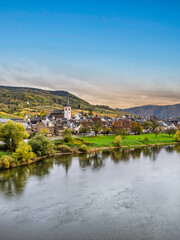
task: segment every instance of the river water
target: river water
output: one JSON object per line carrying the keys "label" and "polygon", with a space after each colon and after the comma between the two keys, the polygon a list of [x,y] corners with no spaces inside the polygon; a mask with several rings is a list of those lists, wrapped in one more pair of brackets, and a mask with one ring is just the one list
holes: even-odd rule
{"label": "river water", "polygon": [[95,153],[88,155],[84,154],[75,156],[68,155],[44,160],[36,164],[6,171],[0,172],[0,240],[32,240],[36,239],[49,240],[51,239],[56,240],[93,240],[97,239],[138,240],[142,239],[163,240],[180,240],[180,146],[168,146],[164,147],[130,150]]}

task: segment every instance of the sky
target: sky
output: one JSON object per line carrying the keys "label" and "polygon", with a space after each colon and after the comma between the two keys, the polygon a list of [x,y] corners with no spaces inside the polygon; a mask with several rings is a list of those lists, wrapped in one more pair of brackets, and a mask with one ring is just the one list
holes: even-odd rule
{"label": "sky", "polygon": [[150,104],[164,105],[180,103],[180,0],[102,0],[85,0],[0,0],[0,85],[33,87],[45,89],[66,90],[93,104],[102,104],[117,108],[125,108]]}

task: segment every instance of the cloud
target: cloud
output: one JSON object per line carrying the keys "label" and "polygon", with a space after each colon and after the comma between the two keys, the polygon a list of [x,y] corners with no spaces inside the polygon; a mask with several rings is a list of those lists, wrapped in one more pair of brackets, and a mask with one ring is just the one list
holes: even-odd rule
{"label": "cloud", "polygon": [[66,90],[93,104],[101,104],[108,105],[112,107],[125,108],[150,104],[157,104],[162,105],[179,103],[179,95],[180,93],[176,83],[176,85],[171,84],[166,78],[166,84],[162,86],[161,82],[156,81],[155,85],[153,80],[145,84],[140,84],[141,82],[137,80],[127,81],[120,79],[120,81],[115,84],[112,79],[112,81],[104,81],[104,84],[96,78],[91,82],[84,77],[80,78],[75,77],[70,74],[63,73],[57,69],[52,69],[48,67],[43,67],[36,64],[28,64],[24,62],[19,62],[13,65],[0,64],[0,85],[19,86],[32,87],[53,90]]}

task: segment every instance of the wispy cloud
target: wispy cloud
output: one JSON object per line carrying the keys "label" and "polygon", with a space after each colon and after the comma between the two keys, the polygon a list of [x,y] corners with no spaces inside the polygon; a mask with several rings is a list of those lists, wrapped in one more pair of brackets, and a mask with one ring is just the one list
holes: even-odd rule
{"label": "wispy cloud", "polygon": [[131,81],[125,81],[124,82],[122,78],[119,83],[113,84],[113,81],[107,81],[103,84],[97,80],[93,83],[85,79],[85,77],[81,78],[74,77],[70,74],[66,74],[56,70],[50,68],[37,65],[28,64],[23,62],[19,62],[13,65],[0,64],[0,85],[18,86],[33,87],[45,89],[58,90],[65,90],[69,91],[74,94],[93,104],[103,104],[108,105],[114,107],[124,108],[143,105],[150,104],[158,104],[162,105],[180,103],[180,98],[179,96],[180,92],[176,84],[175,86],[169,82],[167,77],[165,80],[166,84],[161,84],[161,82],[156,81],[156,85],[152,82],[144,85],[138,84],[138,81],[135,82]]}

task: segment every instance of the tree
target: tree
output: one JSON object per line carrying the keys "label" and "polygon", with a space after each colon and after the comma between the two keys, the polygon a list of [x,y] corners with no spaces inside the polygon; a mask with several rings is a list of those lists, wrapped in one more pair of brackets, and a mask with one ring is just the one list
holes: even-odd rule
{"label": "tree", "polygon": [[152,122],[150,121],[145,121],[145,123],[144,121],[142,125],[144,129],[148,131],[149,130],[152,128]]}
{"label": "tree", "polygon": [[135,133],[135,134],[139,134],[138,135],[142,133],[143,129],[140,123],[141,122],[136,122],[135,120],[132,124],[131,131]]}
{"label": "tree", "polygon": [[3,125],[0,125],[0,140],[4,142],[8,150],[9,149],[10,151],[14,151],[16,147],[17,147],[19,143],[23,141],[24,138],[28,138],[28,133],[27,135],[26,129],[24,125],[20,123],[14,123],[14,122],[10,120],[11,121],[6,121],[8,122]]}
{"label": "tree", "polygon": [[129,119],[124,119],[122,122],[122,127],[121,128],[125,130],[127,133],[129,129],[130,131],[131,126],[131,123]]}
{"label": "tree", "polygon": [[95,133],[96,136],[100,131],[102,128],[102,124],[101,119],[96,117],[97,118],[94,118],[92,119],[93,123],[93,129]]}
{"label": "tree", "polygon": [[11,167],[15,164],[16,166],[14,158],[12,156],[4,155],[0,158],[0,169],[7,169]]}
{"label": "tree", "polygon": [[178,142],[180,142],[180,130],[178,130],[174,136],[174,140]]}
{"label": "tree", "polygon": [[111,132],[111,128],[105,127],[103,127],[102,130],[102,134],[107,134],[107,135]]}
{"label": "tree", "polygon": [[112,123],[111,128],[111,129],[114,134],[118,134],[118,130],[120,129],[122,125],[121,121],[117,120],[116,120]]}
{"label": "tree", "polygon": [[73,141],[72,132],[70,129],[66,128],[63,132],[63,141],[67,143],[70,142],[72,142]]}
{"label": "tree", "polygon": [[36,156],[35,153],[32,152],[32,148],[29,144],[21,142],[20,142],[17,148],[16,149],[14,154],[13,152],[13,156],[15,160],[20,162],[22,163],[26,163],[31,159],[32,159]]}
{"label": "tree", "polygon": [[79,130],[80,134],[81,133],[87,134],[86,133],[90,132],[90,123],[87,121],[83,121],[81,124],[81,126]]}
{"label": "tree", "polygon": [[120,147],[121,145],[122,140],[121,136],[116,136],[114,139],[113,143],[116,147]]}
{"label": "tree", "polygon": [[46,113],[43,109],[40,114],[41,117],[45,117],[46,115]]}
{"label": "tree", "polygon": [[49,134],[49,130],[47,128],[43,128],[43,130],[42,128],[40,132],[41,134],[47,136],[45,135]]}
{"label": "tree", "polygon": [[154,130],[159,126],[158,122],[158,118],[156,116],[152,116],[150,117],[150,121],[152,124],[152,130]]}
{"label": "tree", "polygon": [[54,144],[48,139],[43,135],[39,135],[41,134],[37,135],[31,139],[29,141],[30,146],[31,144],[32,150],[33,152],[39,156],[43,156],[45,155],[52,154],[54,151]]}
{"label": "tree", "polygon": [[166,132],[169,136],[170,138],[170,136],[175,134],[176,133],[176,129],[172,128],[168,128],[166,131]]}

